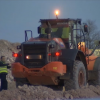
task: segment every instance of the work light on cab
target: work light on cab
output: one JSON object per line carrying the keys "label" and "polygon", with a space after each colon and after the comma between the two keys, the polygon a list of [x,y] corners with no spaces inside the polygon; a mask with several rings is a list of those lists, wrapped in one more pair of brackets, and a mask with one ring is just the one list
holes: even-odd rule
{"label": "work light on cab", "polygon": [[57,9],[55,12],[56,15],[59,15],[59,11]]}
{"label": "work light on cab", "polygon": [[59,11],[57,10],[55,11],[56,19],[58,19]]}

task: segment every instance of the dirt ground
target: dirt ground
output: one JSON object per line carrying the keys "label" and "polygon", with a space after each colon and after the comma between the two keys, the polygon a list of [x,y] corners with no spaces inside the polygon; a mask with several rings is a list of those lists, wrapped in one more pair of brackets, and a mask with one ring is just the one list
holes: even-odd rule
{"label": "dirt ground", "polygon": [[98,98],[98,100],[100,99],[100,86],[92,86],[92,85],[84,87],[80,89],[76,90],[60,91],[55,91],[52,89],[45,86],[31,86],[23,85],[25,86],[20,86],[17,88],[16,89],[15,82],[13,81],[11,82],[9,82],[8,86],[8,90],[4,90],[0,92],[0,100],[64,100],[68,99],[66,100],[71,99],[80,99],[80,98],[84,100],[87,98]]}
{"label": "dirt ground", "polygon": [[[81,100],[85,100],[86,98],[90,98],[92,100],[91,98],[98,98],[98,100],[100,99],[100,86],[94,86],[90,85],[83,88],[77,90],[61,91],[56,91],[50,88],[43,86],[29,86],[25,85],[21,87],[20,85],[17,89],[13,80],[13,78],[11,74],[11,70],[8,70],[7,80],[8,82],[8,90],[4,90],[0,92],[0,100],[61,100],[76,99],[76,100],[80,98],[84,98]],[[21,43],[11,43],[8,41],[4,40],[0,40],[0,56],[3,55],[7,57],[7,61],[10,63],[11,63],[15,60],[14,59],[12,56],[12,52],[15,51],[13,52],[18,52],[18,49],[17,51],[16,46],[20,44]]]}

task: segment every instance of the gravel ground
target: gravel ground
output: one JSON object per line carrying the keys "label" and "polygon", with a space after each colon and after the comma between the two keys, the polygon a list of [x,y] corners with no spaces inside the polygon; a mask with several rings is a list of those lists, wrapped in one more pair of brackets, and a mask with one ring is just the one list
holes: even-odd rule
{"label": "gravel ground", "polygon": [[100,96],[100,86],[95,86],[95,87],[91,85],[86,87],[80,88],[82,89],[74,90],[62,91],[55,91],[52,89],[45,86],[29,86],[25,85],[23,86],[19,86],[17,89],[15,86],[15,82],[13,81],[11,82],[7,82],[9,83],[8,86],[8,90],[4,90],[0,92],[0,100],[64,100],[73,99],[77,99],[75,100],[82,98],[80,99],[85,100],[87,98],[98,98],[98,100],[99,100]]}
{"label": "gravel ground", "polygon": [[[0,92],[0,100],[61,100],[76,99],[76,100],[80,98],[82,98],[82,100],[86,100],[86,98],[95,98],[95,100],[96,100],[96,98],[100,99],[100,86],[95,86],[95,87],[91,85],[89,86],[84,87],[80,89],[76,90],[62,91],[56,91],[50,88],[43,86],[31,86],[23,85],[25,86],[20,86],[17,88],[16,89],[15,82],[14,83],[13,78],[11,74],[11,72],[9,69],[8,71],[7,79],[8,83],[8,90],[4,90]],[[7,62],[11,63],[15,60],[14,59],[12,56],[12,52],[18,52],[18,49],[17,51],[16,46],[20,44],[21,43],[11,43],[8,41],[4,40],[0,40],[0,56],[3,55],[7,57]]]}

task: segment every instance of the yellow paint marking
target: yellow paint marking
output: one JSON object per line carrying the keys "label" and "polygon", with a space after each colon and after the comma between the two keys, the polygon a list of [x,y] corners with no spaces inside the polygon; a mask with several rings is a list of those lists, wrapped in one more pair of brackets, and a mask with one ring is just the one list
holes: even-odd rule
{"label": "yellow paint marking", "polygon": [[53,67],[54,70],[57,70],[57,67]]}

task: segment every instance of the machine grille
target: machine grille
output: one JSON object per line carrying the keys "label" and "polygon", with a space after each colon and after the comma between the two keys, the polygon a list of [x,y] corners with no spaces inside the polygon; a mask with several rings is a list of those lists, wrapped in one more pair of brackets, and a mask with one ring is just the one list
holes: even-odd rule
{"label": "machine grille", "polygon": [[[46,50],[47,52],[46,46],[47,48],[46,43],[38,43],[36,44],[23,44],[23,55],[24,61],[23,61],[25,66],[28,68],[40,68],[44,66],[46,62]],[[28,55],[33,55],[34,58],[34,54],[36,57],[36,55],[40,55],[43,57],[40,59],[34,59],[36,58],[32,59],[26,59],[27,54]]]}

